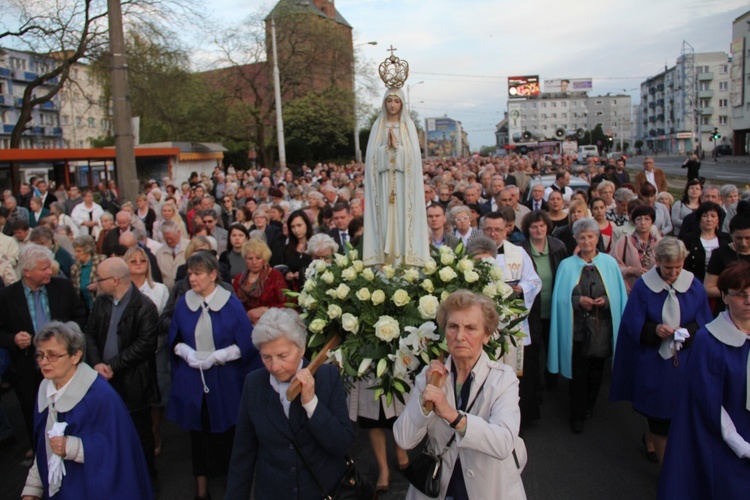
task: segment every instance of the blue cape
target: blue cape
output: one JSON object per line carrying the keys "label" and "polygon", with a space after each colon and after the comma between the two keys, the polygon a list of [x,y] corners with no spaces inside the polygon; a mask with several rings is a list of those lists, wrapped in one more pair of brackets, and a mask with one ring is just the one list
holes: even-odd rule
{"label": "blue cape", "polygon": [[[617,340],[612,375],[610,399],[614,401],[625,400],[631,401],[636,410],[649,417],[665,419],[671,418],[681,383],[693,349],[689,347],[679,351],[677,356],[678,366],[674,366],[674,358],[664,360],[658,352],[659,347],[648,347],[641,344],[640,340],[643,327],[646,321],[662,323],[662,310],[668,294],[666,290],[655,293],[639,278],[632,288],[624,314],[627,319],[621,323]],[[696,321],[701,328],[713,319],[703,284],[694,277],[686,293],[677,293],[680,309],[680,327]]]}
{"label": "blue cape", "polygon": [[[560,373],[567,378],[572,378],[573,313],[571,298],[573,290],[579,281],[581,274],[586,262],[577,256],[572,256],[562,261],[557,271],[552,299],[551,321],[547,367],[551,373]],[[592,261],[598,270],[602,278],[610,304],[613,326],[614,345],[616,345],[620,322],[627,300],[627,291],[617,261],[612,257],[600,251]]]}
{"label": "blue cape", "polygon": [[[57,500],[112,499],[153,499],[150,480],[142,447],[128,410],[119,395],[102,376],[97,376],[85,395],[70,411],[58,413],[58,421],[68,423],[64,434],[81,438],[84,451],[84,463],[77,463],[69,460],[65,460],[66,473],[59,491],[53,498]],[[47,460],[45,440],[45,428],[49,409],[39,412],[37,402],[35,414],[35,434],[37,463],[46,498],[49,492]]]}
{"label": "blue cape", "polygon": [[210,310],[213,329],[214,344],[217,350],[236,344],[240,350],[242,358],[223,365],[215,365],[203,373],[209,392],[204,394],[200,371],[191,367],[181,358],[173,353],[176,343],[183,342],[195,350],[195,328],[201,311],[191,311],[186,302],[185,296],[181,297],[176,305],[170,328],[167,345],[170,350],[172,375],[173,384],[166,413],[167,417],[179,424],[184,430],[202,430],[201,415],[202,402],[205,395],[212,432],[224,432],[236,424],[240,400],[245,377],[249,372],[262,366],[258,352],[252,343],[252,325],[239,299],[233,295],[219,311]]}
{"label": "blue cape", "polygon": [[698,332],[692,347],[691,361],[686,371],[684,383],[675,408],[659,484],[658,498],[666,500],[677,499],[734,499],[747,498],[750,493],[750,459],[738,457],[722,438],[721,427],[721,406],[725,408],[739,433],[746,441],[750,441],[750,412],[746,408],[747,374],[747,362],[750,351],[750,342],[740,337],[741,345],[730,345],[721,341],[712,332],[718,327],[727,332],[726,321],[722,315]]}

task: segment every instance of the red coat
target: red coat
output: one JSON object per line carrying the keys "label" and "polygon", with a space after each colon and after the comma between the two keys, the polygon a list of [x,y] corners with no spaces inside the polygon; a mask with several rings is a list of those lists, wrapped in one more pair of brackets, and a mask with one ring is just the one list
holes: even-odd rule
{"label": "red coat", "polygon": [[275,269],[271,269],[264,283],[261,284],[262,291],[259,297],[244,299],[244,295],[241,291],[241,280],[245,273],[237,274],[232,281],[233,287],[241,301],[246,311],[259,307],[285,307],[285,298],[282,289],[289,288],[281,272]]}

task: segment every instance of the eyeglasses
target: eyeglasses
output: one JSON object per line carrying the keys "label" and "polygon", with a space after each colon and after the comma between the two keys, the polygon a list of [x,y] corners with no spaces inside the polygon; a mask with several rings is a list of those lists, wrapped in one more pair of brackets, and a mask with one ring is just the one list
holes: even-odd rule
{"label": "eyeglasses", "polygon": [[42,352],[37,352],[35,356],[37,362],[41,363],[45,358],[51,363],[55,363],[62,357],[67,356],[71,355],[68,353],[56,354],[58,353],[48,353],[46,354]]}
{"label": "eyeglasses", "polygon": [[127,262],[130,264],[135,264],[133,265],[147,263],[148,261],[146,260],[132,259]]}
{"label": "eyeglasses", "polygon": [[741,299],[743,302],[748,300],[749,297],[750,299],[750,292],[746,291],[729,291],[728,290],[727,295],[731,297]]}
{"label": "eyeglasses", "polygon": [[455,222],[465,222],[470,220],[470,218],[468,217],[460,217],[455,219]]}
{"label": "eyeglasses", "polygon": [[483,233],[492,234],[499,234],[504,232],[507,230],[503,229],[486,227],[482,229]]}
{"label": "eyeglasses", "polygon": [[112,276],[112,277],[101,278],[101,277],[94,280],[92,282],[96,284],[112,279],[114,279],[116,278]]}

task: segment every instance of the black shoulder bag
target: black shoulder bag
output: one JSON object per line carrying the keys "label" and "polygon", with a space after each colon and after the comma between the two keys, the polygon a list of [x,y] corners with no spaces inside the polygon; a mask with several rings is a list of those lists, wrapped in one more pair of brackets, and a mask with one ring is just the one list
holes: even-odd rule
{"label": "black shoulder bag", "polygon": [[[403,474],[409,482],[421,492],[431,498],[438,498],[440,493],[440,485],[442,469],[442,457],[448,450],[455,440],[455,432],[440,454],[437,453],[429,448],[429,439],[426,443],[420,455],[415,459],[410,462],[408,467],[403,472]],[[465,413],[469,413],[482,391],[487,380],[488,376],[480,387],[474,399],[467,408]]]}
{"label": "black shoulder bag", "polygon": [[333,494],[328,493],[316,475],[313,469],[302,453],[295,440],[292,440],[295,449],[312,476],[322,494],[323,500],[373,500],[375,497],[375,491],[373,487],[359,472],[355,466],[354,460],[348,456],[345,457],[346,471],[336,488]]}

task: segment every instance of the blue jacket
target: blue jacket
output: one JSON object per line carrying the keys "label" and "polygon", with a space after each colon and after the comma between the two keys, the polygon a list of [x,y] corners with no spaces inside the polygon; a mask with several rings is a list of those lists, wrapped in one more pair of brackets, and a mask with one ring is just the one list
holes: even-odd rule
{"label": "blue jacket", "polygon": [[331,365],[322,365],[315,374],[315,391],[319,403],[310,419],[297,397],[291,404],[288,419],[285,415],[278,395],[270,384],[270,373],[264,369],[256,371],[247,376],[243,391],[229,472],[226,500],[249,498],[255,477],[255,499],[319,499],[323,496],[318,486],[293,445],[294,440],[328,493],[332,493],[345,473],[345,457],[356,437],[349,418],[344,388],[337,368]]}

